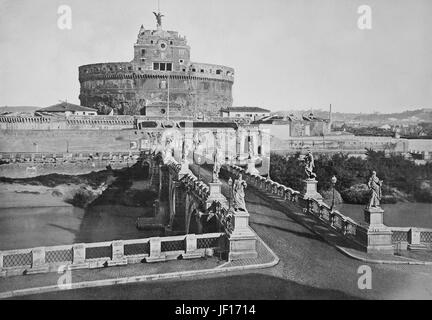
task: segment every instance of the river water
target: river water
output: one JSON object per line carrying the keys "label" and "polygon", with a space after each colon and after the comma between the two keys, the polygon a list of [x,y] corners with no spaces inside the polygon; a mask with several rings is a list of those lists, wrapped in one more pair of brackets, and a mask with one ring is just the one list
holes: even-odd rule
{"label": "river water", "polygon": [[84,210],[73,206],[51,207],[28,207],[0,208],[0,250],[22,249],[42,246],[65,245],[76,243],[109,241],[114,240],[143,238],[159,235],[157,231],[141,231],[136,228],[136,220],[139,216],[143,216],[144,208],[115,205],[116,206],[96,206]]}
{"label": "river water", "polygon": [[[383,204],[382,207],[385,211],[384,216],[384,223],[389,226],[400,227],[415,227],[432,228],[432,203],[408,203],[387,204]],[[364,217],[363,210],[365,205],[343,204],[336,206],[336,209],[345,215],[352,218],[358,222],[364,222]]]}

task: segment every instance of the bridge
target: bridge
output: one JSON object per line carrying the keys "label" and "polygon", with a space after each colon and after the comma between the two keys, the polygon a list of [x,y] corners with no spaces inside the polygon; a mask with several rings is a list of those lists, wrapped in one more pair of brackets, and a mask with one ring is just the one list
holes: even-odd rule
{"label": "bridge", "polygon": [[[191,259],[219,254],[229,261],[239,261],[257,257],[257,235],[250,227],[250,213],[233,210],[230,200],[230,187],[227,183],[228,178],[236,179],[241,173],[251,192],[273,206],[281,212],[286,212],[293,220],[345,254],[359,260],[392,264],[427,264],[431,262],[430,253],[432,246],[432,229],[387,227],[379,220],[383,212],[368,221],[356,222],[324,203],[316,193],[293,190],[257,173],[254,169],[255,161],[249,161],[246,168],[229,163],[224,164],[221,171],[221,182],[212,182],[211,175],[207,168],[202,168],[193,162],[197,155],[192,151],[185,158],[175,147],[175,143],[169,139],[154,150],[153,154],[147,154],[141,163],[143,170],[148,170],[152,182],[159,190],[159,205],[167,208],[168,222],[166,229],[168,236],[143,239],[111,241],[107,242],[7,251],[0,252],[0,267],[2,276],[39,273],[57,270],[59,264],[66,265],[72,269],[114,266],[145,262],[151,263],[179,259]],[[411,254],[420,252],[417,256]],[[204,161],[211,162],[211,158]]]}

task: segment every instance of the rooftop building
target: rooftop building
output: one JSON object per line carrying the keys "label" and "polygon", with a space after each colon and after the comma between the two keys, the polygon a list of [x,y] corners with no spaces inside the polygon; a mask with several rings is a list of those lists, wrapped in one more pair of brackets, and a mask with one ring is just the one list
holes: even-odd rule
{"label": "rooftop building", "polygon": [[222,117],[235,118],[248,118],[253,120],[257,120],[266,117],[270,116],[270,110],[265,109],[260,107],[240,106],[238,107],[234,107],[222,108],[220,111],[220,116]]}
{"label": "rooftop building", "polygon": [[57,104],[41,109],[36,110],[35,112],[41,114],[39,113],[46,114],[48,113],[53,114],[63,114],[67,116],[72,115],[97,115],[97,110],[95,109],[82,106],[73,104],[66,102],[62,102],[58,104]]}

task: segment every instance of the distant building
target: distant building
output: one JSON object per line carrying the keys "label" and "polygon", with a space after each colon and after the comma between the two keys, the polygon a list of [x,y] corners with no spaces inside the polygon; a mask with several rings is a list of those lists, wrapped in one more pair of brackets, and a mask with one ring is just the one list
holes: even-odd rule
{"label": "distant building", "polygon": [[392,128],[389,124],[385,124],[381,126],[380,125],[379,129],[388,130],[390,130]]}
{"label": "distant building", "polygon": [[222,108],[220,111],[220,116],[222,117],[235,118],[249,118],[253,120],[258,120],[258,119],[270,116],[270,110],[265,109],[258,107],[251,107],[244,106],[240,107],[234,107]]}
{"label": "distant building", "polygon": [[317,117],[312,113],[304,115],[300,118],[292,114],[285,116],[280,116],[276,115],[260,119],[254,122],[256,124],[260,124],[268,127],[272,135],[279,138],[296,137],[306,137],[321,136],[330,134],[330,128],[329,124],[330,120]]}
{"label": "distant building", "polygon": [[97,115],[97,110],[95,109],[82,106],[73,104],[66,102],[61,102],[61,103],[54,105],[41,109],[35,111],[35,113],[44,114],[50,114],[70,116],[71,115],[75,115],[90,116]]}

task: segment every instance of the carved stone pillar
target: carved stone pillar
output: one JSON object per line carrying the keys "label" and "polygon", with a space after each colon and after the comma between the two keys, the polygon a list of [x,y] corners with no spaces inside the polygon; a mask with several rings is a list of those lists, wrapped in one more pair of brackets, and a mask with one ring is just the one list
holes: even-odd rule
{"label": "carved stone pillar", "polygon": [[39,248],[34,248],[32,251],[32,264],[31,268],[26,270],[26,273],[29,274],[41,273],[45,273],[49,271],[49,266],[50,265],[46,264],[45,257],[45,250],[44,246]]}
{"label": "carved stone pillar", "polygon": [[161,249],[161,240],[159,237],[150,238],[149,244],[150,246],[150,254],[149,256],[145,258],[146,262],[155,262],[164,261],[166,260],[164,255],[162,254]]}

